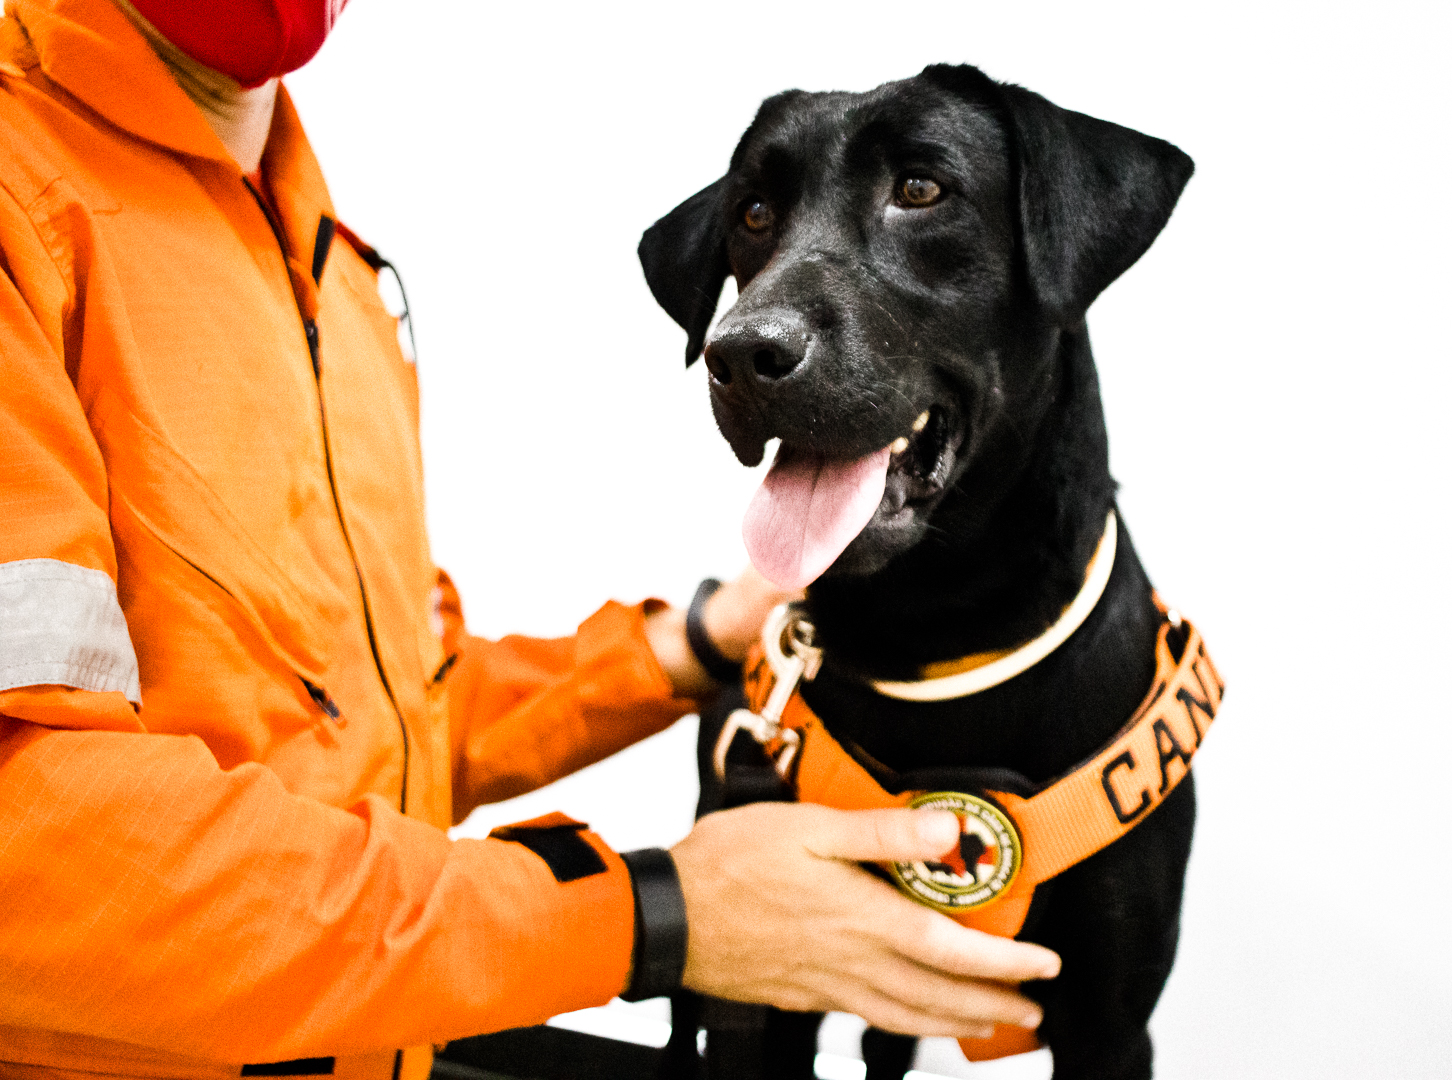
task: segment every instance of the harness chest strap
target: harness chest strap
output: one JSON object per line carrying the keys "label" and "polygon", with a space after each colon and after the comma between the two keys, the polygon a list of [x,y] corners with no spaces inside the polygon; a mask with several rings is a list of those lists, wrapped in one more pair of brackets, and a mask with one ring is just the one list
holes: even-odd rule
{"label": "harness chest strap", "polygon": [[[1021,931],[1036,887],[1116,841],[1148,816],[1183,779],[1217,712],[1224,686],[1197,630],[1185,620],[1174,626],[1168,618],[1161,624],[1156,643],[1156,674],[1149,693],[1119,733],[1094,756],[1029,798],[994,790],[981,793],[1007,812],[1018,832],[1022,848],[1022,867],[999,895],[977,907],[950,914],[963,925],[1009,938]],[[784,735],[765,745],[768,752],[778,751],[788,742],[797,745],[794,782],[798,800],[843,809],[904,807],[922,792],[888,793],[831,735],[797,692],[782,710],[780,724]],[[982,1060],[1032,1050],[1039,1045],[1032,1031],[1000,1027],[993,1039],[960,1041],[970,1060]],[[748,664],[747,692],[753,709],[761,708],[776,677],[764,654],[757,650]],[[1183,650],[1171,650],[1170,634],[1184,635]]]}

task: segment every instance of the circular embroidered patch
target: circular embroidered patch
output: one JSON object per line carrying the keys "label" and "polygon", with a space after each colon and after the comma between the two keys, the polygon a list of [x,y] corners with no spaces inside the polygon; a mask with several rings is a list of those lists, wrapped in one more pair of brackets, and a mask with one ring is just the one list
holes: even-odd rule
{"label": "circular embroidered patch", "polygon": [[956,792],[928,792],[917,796],[908,804],[912,808],[948,809],[958,816],[961,828],[958,846],[939,861],[897,862],[890,865],[899,887],[913,899],[950,914],[975,909],[998,898],[1011,884],[1022,864],[1022,842],[1012,821],[999,807],[977,796]]}

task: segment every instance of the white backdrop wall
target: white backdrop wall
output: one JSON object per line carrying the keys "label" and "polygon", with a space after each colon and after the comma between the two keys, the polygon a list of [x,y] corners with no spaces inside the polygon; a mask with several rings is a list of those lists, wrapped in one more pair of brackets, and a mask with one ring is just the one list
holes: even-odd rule
{"label": "white backdrop wall", "polygon": [[[1447,771],[1452,750],[1444,617],[1449,605],[1449,279],[1447,14],[1437,4],[1006,4],[539,5],[353,0],[325,51],[289,81],[344,220],[401,267],[417,323],[431,530],[436,557],[459,581],[475,632],[564,634],[607,597],[685,599],[703,574],[730,575],[744,563],[739,518],[758,476],[739,467],[712,426],[701,368],[682,370],[683,333],[653,304],[633,255],[642,228],[718,175],[760,99],[783,88],[864,89],[938,61],[971,62],[1074,108],[1171,139],[1195,157],[1199,169],[1156,247],[1090,311],[1123,507],[1142,557],[1162,592],[1199,622],[1229,683],[1226,708],[1196,765],[1201,807],[1179,962],[1154,1021],[1162,1077],[1427,1077],[1452,1075]],[[695,791],[689,724],[515,805],[483,809],[468,830],[555,806],[588,817],[618,846],[668,843],[688,828]]]}

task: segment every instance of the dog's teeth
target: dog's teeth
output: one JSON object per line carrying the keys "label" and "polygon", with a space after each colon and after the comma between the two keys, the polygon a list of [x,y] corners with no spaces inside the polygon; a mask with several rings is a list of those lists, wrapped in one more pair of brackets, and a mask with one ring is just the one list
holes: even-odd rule
{"label": "dog's teeth", "polygon": [[909,438],[904,436],[896,439],[890,445],[890,450],[893,455],[901,454],[909,447]]}
{"label": "dog's teeth", "polygon": [[924,410],[915,420],[912,427],[913,433],[920,433],[928,424],[930,417],[930,410]]}

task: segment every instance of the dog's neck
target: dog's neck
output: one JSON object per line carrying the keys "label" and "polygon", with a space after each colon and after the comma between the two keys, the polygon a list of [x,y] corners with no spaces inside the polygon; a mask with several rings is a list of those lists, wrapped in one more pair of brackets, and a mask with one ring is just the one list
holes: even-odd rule
{"label": "dog's neck", "polygon": [[[825,578],[809,588],[808,607],[831,665],[864,676],[911,679],[922,665],[983,651],[1012,648],[1036,636],[1055,621],[1079,590],[1113,500],[1103,411],[1087,334],[1081,329],[1059,335],[1051,401],[1026,453],[1006,439],[1000,449],[983,452],[936,510],[928,537],[880,571],[864,578]],[[1013,478],[985,518],[983,503],[964,494],[969,478],[1004,473],[1005,459],[1019,456],[1007,472]]]}
{"label": "dog's neck", "polygon": [[[866,679],[916,679],[923,664],[1021,645],[1053,623],[1080,590],[1114,498],[1101,402],[1087,338],[1082,331],[1061,337],[1053,396],[1036,432],[1026,432],[1033,450],[1018,461],[991,510],[956,490],[939,509],[928,538],[877,574],[861,579],[823,579],[809,589],[808,604],[826,660],[818,678],[802,687],[803,697],[839,740],[847,740],[890,769],[905,770],[947,765],[1011,770],[1035,783],[1046,781],[1091,754],[1127,720],[1153,680],[1157,618],[1150,585],[1125,533],[1121,530],[1112,573],[1103,595],[1083,625],[1063,645],[1021,675],[982,693],[938,702],[901,701],[877,694]],[[985,456],[976,466],[1001,476],[1006,455]]]}

